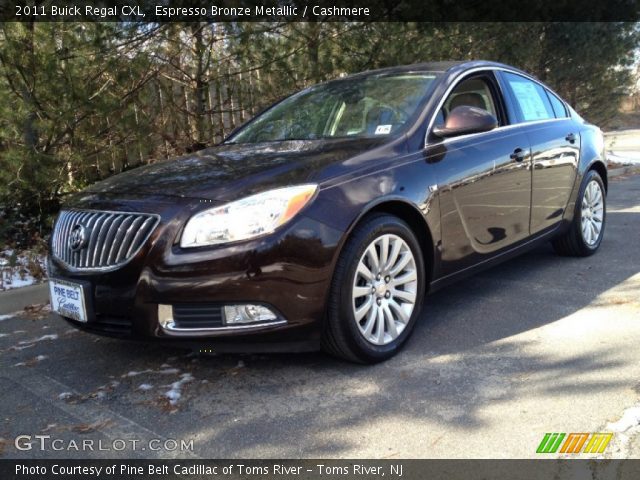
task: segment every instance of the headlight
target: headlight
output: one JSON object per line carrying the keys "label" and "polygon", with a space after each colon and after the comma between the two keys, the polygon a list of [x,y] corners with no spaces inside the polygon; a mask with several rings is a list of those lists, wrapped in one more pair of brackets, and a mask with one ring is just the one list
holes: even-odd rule
{"label": "headlight", "polygon": [[195,215],[189,219],[181,236],[180,247],[185,248],[219,244],[248,239],[271,232],[291,219],[310,201],[318,186],[311,184],[272,190],[255,195],[218,207],[206,210]]}

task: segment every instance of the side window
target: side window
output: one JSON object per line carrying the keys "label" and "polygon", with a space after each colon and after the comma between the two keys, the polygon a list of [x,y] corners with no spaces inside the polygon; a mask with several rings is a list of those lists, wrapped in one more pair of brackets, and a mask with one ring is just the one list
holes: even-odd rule
{"label": "side window", "polygon": [[505,72],[503,75],[514,97],[516,104],[520,111],[521,122],[528,122],[555,118],[554,111],[544,88],[538,84],[526,78],[519,75]]}
{"label": "side window", "polygon": [[568,116],[566,107],[562,101],[558,97],[548,90],[545,90],[551,103],[553,110],[555,114],[556,118],[565,118]]}
{"label": "side window", "polygon": [[483,109],[491,113],[494,117],[499,118],[496,105],[487,79],[482,77],[475,77],[463,81],[455,87],[445,102],[441,110],[436,116],[435,125],[443,125],[449,113],[455,108],[459,106],[470,106]]}

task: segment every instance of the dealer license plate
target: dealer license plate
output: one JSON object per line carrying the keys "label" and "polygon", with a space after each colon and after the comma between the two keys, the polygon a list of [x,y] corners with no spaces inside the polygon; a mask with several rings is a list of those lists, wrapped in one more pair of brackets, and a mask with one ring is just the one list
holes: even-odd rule
{"label": "dealer license plate", "polygon": [[67,317],[80,322],[87,322],[87,315],[84,292],[82,285],[66,281],[54,279],[50,279],[49,283],[51,302],[51,309],[62,316]]}

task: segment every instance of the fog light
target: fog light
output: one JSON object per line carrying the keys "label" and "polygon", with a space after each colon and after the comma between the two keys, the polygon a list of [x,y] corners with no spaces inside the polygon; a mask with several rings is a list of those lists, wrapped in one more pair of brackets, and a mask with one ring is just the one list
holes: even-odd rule
{"label": "fog light", "polygon": [[167,328],[173,325],[173,319],[172,306],[168,305],[158,304],[158,320],[160,324],[163,328]]}
{"label": "fog light", "polygon": [[277,315],[268,308],[261,305],[246,304],[242,305],[232,305],[224,307],[225,323],[227,325],[231,325],[270,321],[277,319]]}

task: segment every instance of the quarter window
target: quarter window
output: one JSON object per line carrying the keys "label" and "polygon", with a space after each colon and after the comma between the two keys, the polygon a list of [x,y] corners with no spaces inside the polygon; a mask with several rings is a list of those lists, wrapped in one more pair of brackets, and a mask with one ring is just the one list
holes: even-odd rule
{"label": "quarter window", "polygon": [[521,122],[527,122],[551,119],[555,118],[554,111],[544,88],[538,84],[530,80],[519,75],[504,72],[504,77],[515,99],[516,104],[520,111]]}
{"label": "quarter window", "polygon": [[550,101],[555,114],[556,118],[564,118],[568,117],[566,108],[563,102],[555,95],[548,90],[547,91],[548,97]]}

